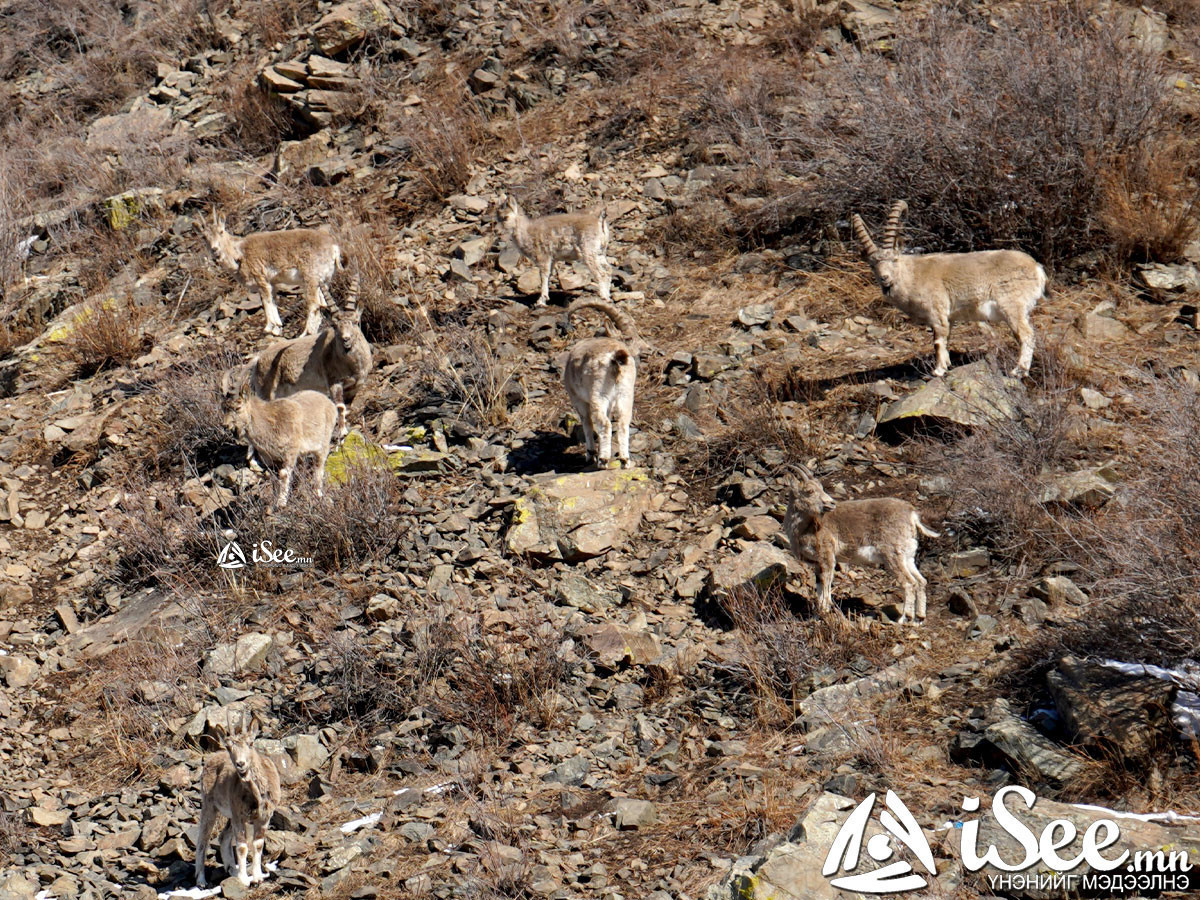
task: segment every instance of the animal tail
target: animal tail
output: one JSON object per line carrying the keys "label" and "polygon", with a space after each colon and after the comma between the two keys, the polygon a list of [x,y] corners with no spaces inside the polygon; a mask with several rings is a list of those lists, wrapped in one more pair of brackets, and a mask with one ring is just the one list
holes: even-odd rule
{"label": "animal tail", "polygon": [[930,529],[923,524],[918,513],[914,511],[913,514],[913,523],[918,530],[927,537],[936,538],[941,536],[941,534]]}
{"label": "animal tail", "polygon": [[618,328],[625,340],[631,343],[639,340],[639,335],[635,324],[631,316],[619,309],[613,304],[605,301],[592,299],[583,299],[573,302],[567,309],[567,318],[585,309],[593,309],[606,315]]}
{"label": "animal tail", "polygon": [[610,372],[614,379],[618,376],[620,372],[630,364],[631,358],[630,354],[625,348],[620,348],[613,353],[609,361]]}

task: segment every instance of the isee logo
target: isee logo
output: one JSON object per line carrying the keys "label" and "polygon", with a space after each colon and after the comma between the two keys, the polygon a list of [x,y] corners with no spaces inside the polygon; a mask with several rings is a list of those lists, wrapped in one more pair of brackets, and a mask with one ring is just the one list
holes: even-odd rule
{"label": "isee logo", "polygon": [[[251,559],[255,565],[278,566],[310,566],[314,560],[310,557],[299,556],[291,549],[275,548],[270,540],[264,540],[252,546]],[[224,569],[239,569],[248,565],[246,556],[236,541],[230,540],[218,554],[217,565]]]}
{"label": "isee logo", "polygon": [[217,563],[220,568],[227,569],[239,569],[246,566],[246,558],[244,553],[238,544],[234,541],[229,541],[222,549],[217,558]]}
{"label": "isee logo", "polygon": [[[1186,889],[1191,885],[1187,872],[1192,868],[1185,850],[1166,855],[1161,852],[1121,850],[1110,857],[1101,853],[1122,838],[1116,821],[1096,818],[1083,833],[1078,854],[1063,856],[1061,852],[1073,846],[1079,834],[1077,826],[1068,819],[1053,819],[1037,835],[1005,805],[1006,798],[1014,794],[1032,811],[1037,799],[1033,792],[1020,786],[1008,786],[996,792],[990,810],[997,825],[1017,842],[1024,854],[1019,860],[1007,861],[991,843],[981,855],[978,846],[980,823],[978,818],[955,824],[961,828],[960,851],[964,870],[976,873],[986,866],[1003,873],[1026,873],[1030,875],[988,875],[994,889],[1012,890],[1016,879],[1023,883],[1017,886],[1089,891],[1115,889],[1163,890]],[[930,876],[938,874],[930,846],[914,817],[896,794],[889,789],[878,820],[884,831],[866,839],[867,826],[877,799],[873,793],[860,803],[839,830],[821,871],[834,887],[870,894],[919,890],[929,883],[909,862],[898,860],[888,863],[895,852],[894,840],[907,847]],[[856,872],[864,839],[868,857],[882,866],[863,872]],[[966,814],[980,810],[979,798],[966,797],[960,806]],[[1085,863],[1087,871],[1080,875],[1069,874]],[[840,872],[850,873],[830,878]]]}
{"label": "isee logo", "polygon": [[[936,867],[929,844],[915,819],[894,791],[888,790],[885,800],[885,807],[880,814],[880,822],[886,831],[867,839],[867,853],[876,863],[884,863],[893,856],[892,837],[907,846],[930,875],[936,875]],[[847,890],[876,894],[916,890],[926,887],[928,883],[908,862],[898,860],[879,868],[861,873],[832,878],[830,882],[833,886]],[[875,806],[876,794],[872,793],[858,805],[839,831],[823,865],[822,874],[828,877],[841,870],[851,872],[857,868],[868,821]]]}

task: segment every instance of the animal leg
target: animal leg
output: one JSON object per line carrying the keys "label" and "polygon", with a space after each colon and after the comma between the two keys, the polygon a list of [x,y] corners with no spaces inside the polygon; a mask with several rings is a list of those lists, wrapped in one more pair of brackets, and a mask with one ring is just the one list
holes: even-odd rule
{"label": "animal leg", "polygon": [[927,598],[927,580],[918,569],[912,556],[908,555],[902,560],[906,570],[915,585],[916,597],[916,605],[915,612],[917,620],[924,620],[926,616]]}
{"label": "animal leg", "polygon": [[612,457],[612,423],[606,404],[600,396],[593,396],[591,405],[592,409],[591,422],[598,445],[598,461],[601,466],[605,466]]}
{"label": "animal leg", "polygon": [[595,444],[591,420],[590,411],[584,403],[572,397],[572,404],[579,419],[584,436],[587,461],[592,461],[595,457]]}
{"label": "animal leg", "polygon": [[1020,377],[1029,375],[1035,344],[1035,335],[1027,306],[1018,317],[1010,318],[1008,323],[1019,341],[1020,346],[1018,362],[1016,366],[1010,373],[1013,377]]}
{"label": "animal leg", "polygon": [[934,335],[934,344],[936,355],[936,366],[933,372],[934,377],[944,376],[950,365],[948,349],[948,340],[950,332],[950,327],[948,319],[941,319],[931,325]]}
{"label": "animal leg", "polygon": [[585,250],[582,258],[596,282],[598,291],[602,299],[611,303],[611,269],[603,253]]}
{"label": "animal leg", "polygon": [[309,285],[306,281],[306,296],[307,314],[305,327],[303,335],[307,336],[315,333],[320,329],[322,318],[320,309],[323,304],[322,292],[319,285]]}
{"label": "animal leg", "polygon": [[269,281],[258,281],[258,288],[261,294],[266,322],[265,327],[265,335],[283,336],[283,326],[273,294],[273,287]]}
{"label": "animal leg", "polygon": [[830,548],[818,548],[819,560],[818,564],[819,582],[818,610],[823,614],[828,612],[833,608],[832,597],[832,584],[837,565],[835,552]]}
{"label": "animal leg", "polygon": [[549,287],[554,261],[551,255],[542,265],[542,276],[541,291],[536,306],[547,306],[549,295]]}
{"label": "animal leg", "polygon": [[204,888],[207,884],[205,874],[205,860],[209,838],[215,817],[215,809],[211,803],[204,803],[202,807],[195,856],[195,879],[197,887]]}
{"label": "animal leg", "polygon": [[278,502],[280,508],[286,506],[290,492],[293,471],[295,464],[295,459],[288,464],[284,465],[280,470],[281,486]]}
{"label": "animal leg", "polygon": [[325,465],[329,450],[327,445],[324,450],[317,454],[315,477],[315,488],[317,497],[323,497],[323,484],[325,472]]}
{"label": "animal leg", "polygon": [[632,403],[626,404],[619,401],[616,405],[616,423],[618,442],[618,458],[625,466],[629,466],[629,434],[632,411]]}
{"label": "animal leg", "polygon": [[251,875],[252,882],[257,883],[266,880],[267,876],[262,867],[262,857],[265,846],[265,837],[266,829],[265,825],[260,825],[255,827],[255,833],[253,841],[253,869]]}
{"label": "animal leg", "polygon": [[242,885],[247,886],[251,884],[248,868],[249,845],[247,841],[249,825],[243,825],[240,829],[236,829],[235,842],[237,862],[237,870],[236,877]]}
{"label": "animal leg", "polygon": [[903,593],[903,608],[899,623],[903,624],[915,618],[915,603],[914,582],[905,564],[906,560],[902,552],[896,551],[887,555],[884,560],[886,570],[898,581]]}

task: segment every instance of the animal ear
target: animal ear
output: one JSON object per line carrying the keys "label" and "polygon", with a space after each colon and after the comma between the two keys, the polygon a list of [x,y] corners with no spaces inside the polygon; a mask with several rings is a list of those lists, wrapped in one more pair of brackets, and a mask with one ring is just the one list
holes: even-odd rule
{"label": "animal ear", "polygon": [[239,399],[244,402],[250,399],[251,391],[251,386],[248,378],[242,385],[239,392]]}

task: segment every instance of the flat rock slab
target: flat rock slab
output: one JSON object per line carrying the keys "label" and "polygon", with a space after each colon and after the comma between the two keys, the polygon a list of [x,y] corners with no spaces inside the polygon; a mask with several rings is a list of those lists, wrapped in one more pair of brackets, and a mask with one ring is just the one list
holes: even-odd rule
{"label": "flat rock slab", "polygon": [[1010,396],[1012,389],[1020,390],[1020,381],[997,373],[983,360],[949,370],[944,377],[932,379],[917,391],[893,403],[888,404],[878,418],[878,426],[910,427],[955,425],[977,427],[991,422],[1014,418],[1015,412]]}
{"label": "flat rock slab", "polygon": [[714,566],[708,580],[709,593],[720,594],[738,590],[765,590],[785,576],[794,562],[790,554],[766,541],[760,541],[751,544],[735,555],[724,558]]}
{"label": "flat rock slab", "polygon": [[987,740],[1002,754],[1007,757],[1019,772],[1043,781],[1066,783],[1083,774],[1088,764],[1082,757],[1070,753],[1039,731],[1034,726],[1012,713],[1007,700],[1000,698],[994,702],[991,712],[991,721],[984,733]]}
{"label": "flat rock slab", "polygon": [[656,486],[645,469],[631,468],[563,475],[535,476],[527,493],[516,501],[512,521],[505,541],[511,553],[574,562],[598,556],[625,543],[641,524],[643,514],[662,505]]}

